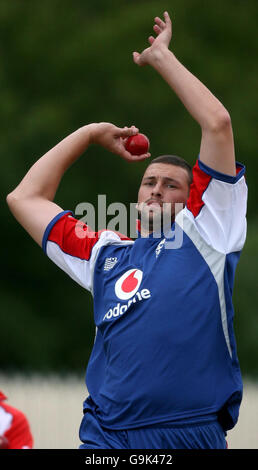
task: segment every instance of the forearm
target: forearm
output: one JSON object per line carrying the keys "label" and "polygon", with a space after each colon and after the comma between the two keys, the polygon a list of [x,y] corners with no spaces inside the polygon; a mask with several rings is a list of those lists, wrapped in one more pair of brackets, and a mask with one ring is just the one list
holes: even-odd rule
{"label": "forearm", "polygon": [[35,197],[53,201],[60,182],[65,172],[82,154],[90,144],[92,125],[88,125],[77,130],[65,138],[43,156],[33,165],[20,183],[8,197],[18,199],[23,199]]}
{"label": "forearm", "polygon": [[133,126],[121,129],[109,123],[93,123],[79,129],[64,139],[37,161],[31,168],[20,183],[7,197],[7,202],[10,209],[16,219],[40,246],[47,226],[53,218],[62,212],[62,208],[53,201],[61,179],[66,171],[85,151],[91,143],[100,145],[111,152],[119,155],[123,158],[130,161],[142,160],[148,158],[149,154],[145,154],[139,157],[130,154],[125,148],[123,139],[138,132],[138,129]]}
{"label": "forearm", "polygon": [[207,88],[203,83],[184,67],[169,49],[170,41],[172,37],[172,23],[170,18],[168,12],[164,12],[164,22],[160,17],[155,17],[155,23],[153,27],[157,37],[149,36],[150,47],[146,48],[142,53],[134,52],[133,55],[134,62],[139,66],[150,65],[158,72],[169,85],[176,94],[190,114],[200,125],[202,132],[200,151],[200,160],[215,170],[232,176],[236,175],[233,132],[229,113],[222,104]]}
{"label": "forearm", "polygon": [[193,118],[198,122],[202,129],[215,130],[230,119],[226,110],[220,102],[197,77],[194,76],[175,56],[167,47],[160,47],[152,56],[150,65],[160,74],[176,94]]}

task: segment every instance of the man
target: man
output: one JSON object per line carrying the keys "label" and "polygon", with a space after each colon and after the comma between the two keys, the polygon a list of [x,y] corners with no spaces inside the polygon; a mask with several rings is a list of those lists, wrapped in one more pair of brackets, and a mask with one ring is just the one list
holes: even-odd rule
{"label": "man", "polygon": [[31,449],[33,446],[33,436],[32,436],[29,423],[26,417],[21,411],[5,402],[7,398],[0,390],[0,449]]}
{"label": "man", "polygon": [[[94,297],[94,318],[96,326],[96,338],[88,366],[86,382],[90,394],[84,404],[84,417],[79,430],[83,448],[164,448],[226,448],[225,431],[233,427],[237,421],[242,392],[242,385],[233,330],[232,290],[235,267],[245,240],[246,188],[243,165],[235,163],[233,137],[230,116],[223,106],[202,83],[183,66],[169,49],[173,26],[167,11],[163,19],[155,18],[154,30],[157,36],[149,38],[150,46],[141,53],[133,53],[134,62],[139,66],[150,65],[163,77],[181,100],[188,111],[199,124],[202,132],[200,154],[193,171],[193,180],[188,164],[178,157],[165,156],[152,160],[143,177],[138,195],[139,237],[134,241],[109,230],[92,233],[89,227],[79,224],[69,211],[64,211],[53,202],[57,188],[65,171],[92,143],[98,144],[128,161],[145,160],[150,154],[134,157],[124,149],[124,138],[139,132],[134,126],[121,129],[109,123],[89,124],[67,137],[35,163],[18,186],[7,198],[12,213],[53,261],[83,287],[91,291]],[[158,238],[154,227],[157,214],[167,221],[167,205],[171,207],[171,232],[167,238],[164,225]],[[182,236],[179,246],[170,244],[178,227]],[[176,215],[176,206],[179,202],[185,207]]]}

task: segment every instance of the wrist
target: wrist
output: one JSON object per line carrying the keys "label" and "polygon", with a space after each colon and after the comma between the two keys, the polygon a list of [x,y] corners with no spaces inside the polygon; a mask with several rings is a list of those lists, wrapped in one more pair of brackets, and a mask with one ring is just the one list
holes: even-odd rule
{"label": "wrist", "polygon": [[87,140],[89,145],[96,143],[96,140],[99,127],[99,123],[91,123],[80,128],[81,133],[83,133],[83,134]]}
{"label": "wrist", "polygon": [[174,54],[168,49],[169,48],[165,45],[161,45],[157,48],[153,49],[153,51],[150,58],[150,65],[155,68],[159,68],[159,66],[166,62],[170,56]]}

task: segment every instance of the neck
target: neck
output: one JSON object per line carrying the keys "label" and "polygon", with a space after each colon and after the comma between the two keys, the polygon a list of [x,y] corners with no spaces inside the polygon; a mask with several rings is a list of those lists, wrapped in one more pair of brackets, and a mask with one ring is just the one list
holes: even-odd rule
{"label": "neck", "polygon": [[174,217],[173,216],[168,224],[167,220],[166,223],[162,223],[165,221],[162,220],[160,224],[157,224],[153,223],[153,220],[146,219],[146,221],[144,217],[139,217],[138,224],[138,230],[140,233],[141,237],[146,238],[151,235],[157,233],[157,238],[158,238],[163,235],[167,231],[165,230],[170,230],[172,225],[174,221]]}

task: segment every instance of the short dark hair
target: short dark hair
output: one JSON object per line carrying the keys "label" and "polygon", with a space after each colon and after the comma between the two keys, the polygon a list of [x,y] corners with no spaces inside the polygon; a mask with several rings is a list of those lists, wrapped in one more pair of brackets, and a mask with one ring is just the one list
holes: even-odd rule
{"label": "short dark hair", "polygon": [[191,185],[193,177],[192,174],[192,169],[188,162],[181,157],[174,155],[162,155],[155,158],[150,162],[149,166],[155,163],[161,163],[170,164],[175,166],[179,166],[183,168],[187,171],[188,174],[189,186]]}

